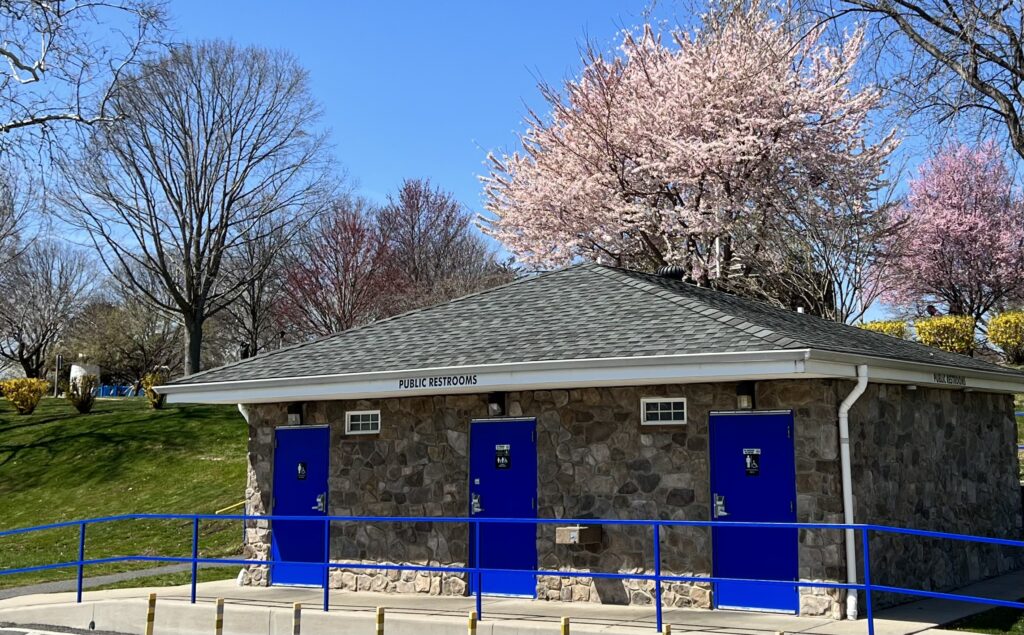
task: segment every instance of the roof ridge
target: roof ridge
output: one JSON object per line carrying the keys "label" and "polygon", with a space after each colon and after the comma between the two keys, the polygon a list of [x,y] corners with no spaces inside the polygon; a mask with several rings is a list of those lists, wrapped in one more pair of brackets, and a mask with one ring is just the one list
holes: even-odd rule
{"label": "roof ridge", "polygon": [[[754,337],[774,346],[790,346],[796,343],[799,347],[810,348],[808,344],[794,339],[762,324],[754,324],[749,318],[736,316],[709,305],[697,296],[692,294],[683,297],[666,289],[661,289],[669,292],[664,295],[658,292],[655,282],[649,278],[655,278],[655,274],[608,265],[598,264],[599,269],[620,275],[615,277],[624,283],[684,308],[683,302],[687,301],[698,304],[710,313],[700,313],[704,316]],[[665,278],[669,283],[678,283],[678,286],[700,288],[688,283]],[[622,274],[632,274],[643,276],[642,280],[632,277],[623,280]],[[742,324],[729,324],[735,320],[742,320]],[[751,326],[741,326],[746,322]],[[775,308],[768,305],[764,305],[768,308]]]}
{"label": "roof ridge", "polygon": [[246,358],[237,360],[179,378],[180,379],[193,379],[214,371],[231,368],[244,363],[259,359],[265,359],[280,354],[287,353],[311,345],[339,338],[347,334],[359,331],[376,325],[390,322],[406,316],[457,303],[523,283],[534,281],[554,274],[580,268],[584,268],[593,263],[580,263],[566,268],[556,269],[541,272],[534,275],[527,275],[499,285],[426,306],[414,308],[404,312],[378,320],[334,333],[265,352]]}

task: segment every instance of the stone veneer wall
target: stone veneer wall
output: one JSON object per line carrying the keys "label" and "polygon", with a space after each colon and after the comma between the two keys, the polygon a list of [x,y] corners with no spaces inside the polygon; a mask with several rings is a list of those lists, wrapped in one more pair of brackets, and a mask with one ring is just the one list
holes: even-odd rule
{"label": "stone veneer wall", "polygon": [[[509,415],[538,418],[539,512],[540,517],[709,519],[707,440],[709,411],[735,408],[735,383],[509,392]],[[305,423],[331,425],[330,513],[334,515],[464,515],[467,509],[468,433],[470,419],[487,417],[485,394],[360,401],[319,402],[306,404]],[[799,520],[806,522],[842,522],[836,415],[838,404],[835,382],[812,380],[758,382],[758,408],[792,408],[795,412]],[[332,527],[331,559],[360,563],[397,562],[463,564],[468,550],[465,527],[451,525],[417,526],[396,524]],[[554,526],[541,526],[538,532],[539,566],[570,570],[639,572],[652,571],[650,530],[633,527],[605,527],[601,546],[554,545]],[[286,407],[275,404],[247,406],[250,435],[248,500],[250,513],[267,513],[271,501],[273,426],[285,423]],[[360,590],[462,594],[467,590],[463,576],[338,568],[330,573],[333,587]],[[649,582],[542,577],[538,581],[539,599],[641,604],[653,602],[652,586]],[[711,571],[709,530],[677,527],[663,532],[663,570],[667,573],[706,575]],[[800,532],[800,574],[803,579],[841,579],[843,568],[841,533]],[[641,397],[686,396],[690,418],[687,426],[641,427],[638,414]],[[710,607],[710,592],[707,584],[665,584],[663,602],[671,606]],[[345,436],[344,411],[378,408],[382,410],[382,432],[378,435]],[[801,613],[839,616],[840,594],[804,591],[801,595]],[[247,558],[267,558],[270,533],[260,522],[248,529]],[[251,584],[267,584],[266,569],[252,566],[245,581]]]}
{"label": "stone veneer wall", "polygon": [[[510,415],[538,416],[539,446],[540,517],[710,519],[708,447],[708,413],[736,408],[736,384],[724,383],[509,393]],[[803,380],[757,383],[757,407],[794,409],[798,489],[798,520],[802,522],[842,522],[835,389],[829,381]],[[555,545],[552,525],[537,532],[540,567],[587,571],[653,572],[653,556],[649,528],[605,526],[600,546]],[[646,605],[653,603],[653,582],[540,577],[537,598]],[[665,574],[708,575],[711,570],[711,532],[700,528],[675,528],[663,530],[662,564]],[[800,537],[800,576],[805,579],[836,579],[843,567],[840,531],[828,536],[804,531]],[[641,427],[639,405],[641,397],[686,396],[689,413],[687,426]],[[663,586],[663,603],[670,606],[710,607],[709,584],[674,583]],[[841,599],[836,593],[801,592],[801,614],[838,616]]]}
{"label": "stone veneer wall", "polygon": [[[250,515],[266,515],[271,514],[274,434],[274,427],[286,423],[287,409],[285,404],[261,404],[257,405],[240,405],[239,409],[248,424],[247,480],[245,494],[245,514]],[[269,521],[246,522],[243,558],[249,560],[268,560],[270,553],[270,536]],[[256,586],[267,586],[269,582],[268,566],[245,566],[242,580],[244,584]]]}
{"label": "stone veneer wall", "polygon": [[[857,522],[861,522],[1021,540],[1021,501],[1012,395],[925,388],[910,390],[902,386],[872,384],[851,410],[851,451]],[[969,543],[931,540],[905,536],[874,534],[870,540],[873,582],[927,590],[949,590],[1023,566],[1021,551]],[[878,593],[876,607],[917,598]]]}
{"label": "stone veneer wall", "polygon": [[[831,380],[783,380],[756,383],[756,404],[759,409],[790,409],[794,410],[797,501],[797,523],[843,523],[841,464],[839,455],[838,408],[847,391],[840,390],[839,382]],[[845,580],[845,559],[843,531],[801,530],[799,534],[799,578],[804,581]],[[800,615],[842,618],[845,590],[801,587],[800,592]]]}

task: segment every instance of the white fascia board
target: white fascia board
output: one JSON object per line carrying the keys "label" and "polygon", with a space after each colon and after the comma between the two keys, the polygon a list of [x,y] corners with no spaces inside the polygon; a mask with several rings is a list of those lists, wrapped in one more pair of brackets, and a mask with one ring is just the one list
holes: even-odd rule
{"label": "white fascia board", "polygon": [[876,383],[892,383],[940,388],[1016,394],[1024,392],[1024,377],[1012,374],[955,367],[938,364],[927,364],[862,355],[816,351],[810,352],[806,365],[807,374],[856,380],[856,364],[867,364],[869,380]]}
{"label": "white fascia board", "polygon": [[[423,369],[340,375],[169,385],[157,387],[158,392],[167,395],[168,403],[270,403],[274,402],[377,398],[545,389],[639,385],[671,383],[694,383],[810,377],[803,367],[809,351],[800,349],[779,351],[553,361]],[[464,385],[432,385],[431,381],[448,377],[466,377]]]}

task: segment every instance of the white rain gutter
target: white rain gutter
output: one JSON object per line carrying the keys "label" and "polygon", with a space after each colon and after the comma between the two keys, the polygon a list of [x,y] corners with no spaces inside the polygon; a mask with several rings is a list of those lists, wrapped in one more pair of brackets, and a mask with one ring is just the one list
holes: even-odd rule
{"label": "white rain gutter", "polygon": [[[839,423],[840,451],[844,523],[850,525],[854,523],[854,516],[849,421],[849,410],[865,391],[868,383],[868,365],[856,365],[857,384],[840,405],[838,413]],[[845,529],[845,542],[847,577],[847,584],[857,584],[856,546],[854,529]],[[856,590],[848,590],[847,595],[846,617],[850,620],[856,620],[858,616],[858,599]]]}

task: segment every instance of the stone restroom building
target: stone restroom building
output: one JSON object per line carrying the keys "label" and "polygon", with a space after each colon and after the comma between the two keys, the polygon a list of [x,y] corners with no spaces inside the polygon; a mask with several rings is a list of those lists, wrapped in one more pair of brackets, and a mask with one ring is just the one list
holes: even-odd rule
{"label": "stone restroom building", "polygon": [[[652,532],[648,527],[601,525],[600,519],[748,520],[781,522],[870,523],[1021,539],[1022,514],[1012,393],[1024,391],[1024,375],[989,363],[686,284],[676,279],[585,263],[190,376],[161,388],[171,402],[237,403],[249,426],[247,512],[258,515],[597,519],[584,524],[497,524],[481,529],[480,565],[509,571],[483,576],[482,592],[564,601],[646,604],[653,602],[652,582],[530,575],[516,569],[653,573]],[[785,580],[860,580],[860,541],[847,542],[842,530],[723,529],[676,527],[661,531],[663,574]],[[472,590],[464,575],[346,568],[344,563],[460,565],[474,561],[474,538],[465,523],[335,522],[330,524],[330,586],[346,589],[460,595]],[[871,542],[873,582],[927,589],[950,589],[1022,566],[1022,554],[985,546],[877,534]],[[858,612],[855,593],[733,583],[665,583],[665,605],[792,612],[840,617]],[[323,522],[279,521],[249,527],[246,556],[258,559],[323,562]],[[250,584],[322,584],[322,570],[296,563],[248,569]],[[881,605],[902,599],[878,594]]]}

